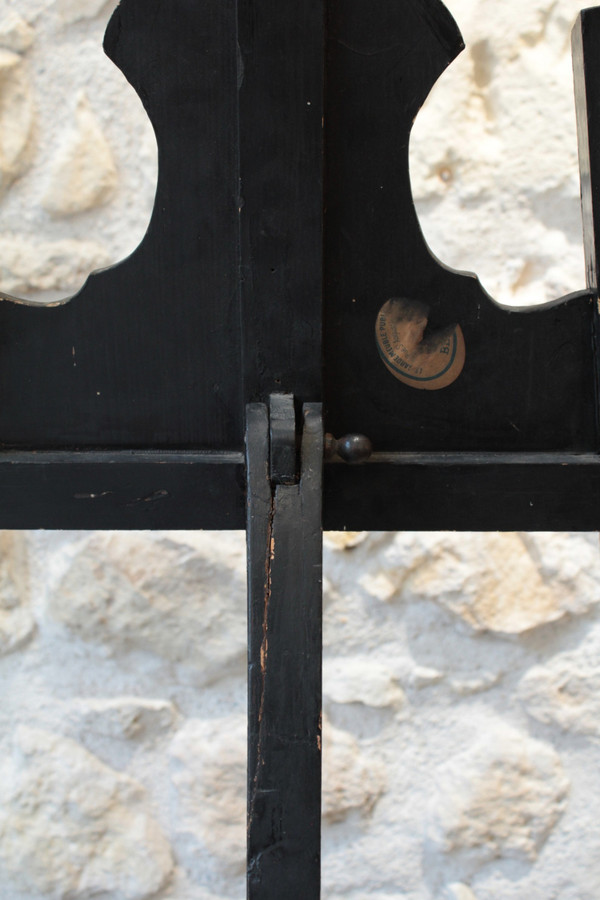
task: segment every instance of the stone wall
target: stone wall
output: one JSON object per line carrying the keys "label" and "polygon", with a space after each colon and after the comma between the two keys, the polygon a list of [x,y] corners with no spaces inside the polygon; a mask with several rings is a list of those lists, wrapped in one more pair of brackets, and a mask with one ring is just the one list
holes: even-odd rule
{"label": "stone wall", "polygon": [[[600,792],[600,553],[596,534],[329,534],[325,540],[324,899],[329,900],[595,900],[600,896],[600,832],[594,799]],[[0,671],[4,688],[0,717],[0,900],[240,900],[244,895],[245,639],[243,534],[4,533],[0,537]],[[571,0],[447,0],[468,41],[468,49],[444,76],[416,124],[412,150],[414,189],[425,233],[436,253],[448,264],[478,271],[490,293],[505,303],[537,302],[584,287],[568,34],[579,4]],[[98,0],[0,0],[0,288],[42,300],[65,296],[80,287],[90,269],[119,260],[135,247],[149,219],[156,176],[155,144],[139,101],[98,48],[114,2]]]}

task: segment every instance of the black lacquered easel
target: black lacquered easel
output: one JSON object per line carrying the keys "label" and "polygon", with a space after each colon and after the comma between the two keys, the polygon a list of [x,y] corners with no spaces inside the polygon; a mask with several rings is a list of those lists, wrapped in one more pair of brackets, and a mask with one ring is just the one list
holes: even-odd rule
{"label": "black lacquered easel", "polygon": [[600,521],[600,471],[597,242],[600,226],[600,7],[584,11],[573,31],[588,288],[534,311],[509,311],[494,304],[474,277],[447,270],[427,251],[414,210],[407,169],[410,126],[434,82],[463,47],[456,24],[438,0],[122,0],[107,29],[105,49],[140,94],[155,128],[159,149],[159,179],[154,214],[146,237],[133,256],[112,269],[93,274],[76,298],[47,310],[8,297],[0,305],[0,525],[5,528],[132,529],[247,529],[249,605],[248,897],[252,900],[318,900],[320,879],[321,529],[598,530]]}

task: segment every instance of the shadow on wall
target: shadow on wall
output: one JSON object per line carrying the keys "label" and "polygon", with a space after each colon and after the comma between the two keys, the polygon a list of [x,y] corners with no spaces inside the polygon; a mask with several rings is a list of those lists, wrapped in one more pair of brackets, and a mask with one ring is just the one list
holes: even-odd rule
{"label": "shadow on wall", "polygon": [[43,4],[38,0],[23,0],[17,10],[0,10],[0,291],[43,303],[65,298],[79,291],[91,271],[113,265],[128,256],[142,240],[151,216],[157,180],[157,147],[152,127],[139,98],[118,69],[104,54],[101,44],[108,20],[117,4],[116,0],[57,0]]}

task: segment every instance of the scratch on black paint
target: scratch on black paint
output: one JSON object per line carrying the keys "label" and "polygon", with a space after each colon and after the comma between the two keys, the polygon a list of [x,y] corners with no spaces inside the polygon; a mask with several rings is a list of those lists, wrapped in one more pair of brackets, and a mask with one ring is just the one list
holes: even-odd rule
{"label": "scratch on black paint", "polygon": [[163,500],[169,496],[169,492],[163,489],[162,490],[158,490],[147,496],[134,499],[134,500],[127,504],[127,506],[134,506],[141,503],[151,503],[157,501]]}
{"label": "scratch on black paint", "polygon": [[285,848],[286,844],[284,840],[281,840],[274,843],[264,850],[261,851],[251,860],[248,871],[248,875],[260,869],[260,864],[263,858],[264,857],[273,855],[281,848]]}
{"label": "scratch on black paint", "polygon": [[74,495],[74,499],[79,500],[98,499],[112,494],[112,491],[105,491],[98,493],[79,493]]}
{"label": "scratch on black paint", "polygon": [[256,797],[260,768],[263,763],[264,714],[269,641],[268,625],[272,586],[272,565],[275,555],[274,519],[275,515],[275,499],[272,495],[268,515],[265,566],[264,597],[262,632],[262,638],[260,652],[260,663],[261,679],[260,700],[258,714],[258,740],[256,758],[256,766],[252,783],[252,793],[249,806],[249,811],[247,828],[249,832],[254,820]]}
{"label": "scratch on black paint", "polygon": [[[385,47],[370,49],[361,49],[352,45],[337,36],[334,40],[336,43],[353,53],[360,56],[368,57],[372,57],[391,52],[406,45],[404,40]],[[408,51],[404,55],[404,56],[408,55]]]}

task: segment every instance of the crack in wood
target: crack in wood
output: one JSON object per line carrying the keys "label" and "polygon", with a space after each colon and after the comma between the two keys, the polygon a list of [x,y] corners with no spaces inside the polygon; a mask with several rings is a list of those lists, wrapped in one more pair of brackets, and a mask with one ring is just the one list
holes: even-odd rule
{"label": "crack in wood", "polygon": [[282,895],[292,900],[317,900],[319,885],[320,788],[321,555],[321,480],[323,431],[320,407],[311,419],[306,407],[302,447],[302,473],[299,484],[280,484],[269,477],[265,461],[269,454],[268,412],[264,405],[251,404],[248,408],[248,501],[250,597],[249,610],[250,641],[249,678],[248,851],[247,868],[249,900],[278,900]]}
{"label": "crack in wood", "polygon": [[[272,566],[275,556],[274,524],[276,501],[275,495],[272,490],[269,506],[266,533],[265,575],[262,632],[262,638],[260,652],[261,686],[258,713],[258,735],[255,770],[253,774],[251,794],[249,804],[247,830],[249,832],[255,817],[255,810],[258,791],[258,782],[261,765],[264,765],[263,753],[264,739],[264,717],[269,641],[269,616],[272,586]],[[249,863],[250,868],[258,866],[258,857]]]}

